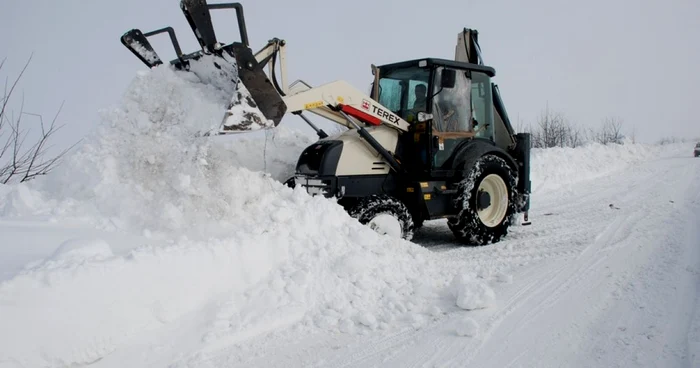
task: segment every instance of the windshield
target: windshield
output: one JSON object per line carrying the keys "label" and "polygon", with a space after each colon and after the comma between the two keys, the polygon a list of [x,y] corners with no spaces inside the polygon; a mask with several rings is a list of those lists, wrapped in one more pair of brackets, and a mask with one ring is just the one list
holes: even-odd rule
{"label": "windshield", "polygon": [[382,72],[379,82],[379,103],[386,107],[406,121],[410,112],[426,111],[427,90],[430,73],[429,68],[409,67],[410,68],[388,70]]}

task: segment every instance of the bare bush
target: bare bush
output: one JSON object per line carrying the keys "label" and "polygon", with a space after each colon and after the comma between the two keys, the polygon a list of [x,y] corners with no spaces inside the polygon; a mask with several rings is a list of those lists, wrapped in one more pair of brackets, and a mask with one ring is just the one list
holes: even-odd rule
{"label": "bare bush", "polygon": [[[59,162],[77,143],[61,151],[57,154],[47,157],[47,152],[50,147],[49,142],[53,137],[63,126],[57,126],[56,121],[60,112],[61,108],[47,127],[41,115],[24,111],[24,97],[22,97],[18,113],[10,112],[9,105],[19,82],[31,62],[31,55],[17,77],[10,86],[6,80],[3,96],[0,100],[0,154],[0,183],[5,184],[13,182],[26,182],[38,176],[47,174],[56,167]],[[25,129],[27,116],[39,123],[40,132],[39,136],[28,143],[27,140],[31,129]],[[5,63],[5,58],[0,64],[0,71]]]}
{"label": "bare bush", "polygon": [[[531,134],[531,147],[536,148],[569,147],[575,148],[583,145],[589,142],[597,142],[603,144],[623,144],[627,138],[623,131],[623,122],[621,118],[615,117],[606,117],[598,128],[582,128],[575,124],[572,124],[561,112],[553,112],[547,107],[541,114],[534,127],[529,124],[526,125],[521,122],[517,123],[517,131]],[[636,143],[635,131],[633,126],[631,136],[632,142]]]}
{"label": "bare bush", "polygon": [[601,144],[622,144],[626,136],[622,132],[622,119],[615,117],[608,117],[604,119],[604,121],[599,130],[592,132],[592,140],[593,140]]}
{"label": "bare bush", "polygon": [[547,108],[541,115],[538,121],[536,130],[530,132],[532,135],[531,139],[533,147],[538,148],[565,147],[577,147],[584,143],[584,137],[581,131],[577,126],[573,126],[561,113],[556,113],[552,112]]}

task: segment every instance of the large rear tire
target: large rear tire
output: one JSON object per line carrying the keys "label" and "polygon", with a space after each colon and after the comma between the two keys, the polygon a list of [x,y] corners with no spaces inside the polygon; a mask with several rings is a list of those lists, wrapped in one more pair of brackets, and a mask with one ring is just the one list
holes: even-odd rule
{"label": "large rear tire", "polygon": [[456,218],[448,220],[448,226],[456,237],[462,243],[472,245],[485,245],[498,242],[507,234],[508,228],[515,218],[515,196],[517,188],[517,174],[503,158],[488,154],[483,156],[475,163],[468,176],[458,184],[458,194],[455,204],[459,213]]}
{"label": "large rear tire", "polygon": [[404,203],[393,197],[386,195],[374,195],[360,199],[354,206],[347,211],[351,217],[355,218],[362,224],[367,225],[375,231],[380,234],[411,240],[414,232],[414,224],[410,212]]}

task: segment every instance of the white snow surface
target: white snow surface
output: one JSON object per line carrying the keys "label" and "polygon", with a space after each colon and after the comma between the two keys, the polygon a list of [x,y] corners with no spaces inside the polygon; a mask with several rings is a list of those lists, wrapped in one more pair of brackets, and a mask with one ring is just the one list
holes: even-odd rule
{"label": "white snow surface", "polygon": [[304,133],[283,128],[232,137],[205,137],[201,134],[217,128],[233,92],[221,75],[201,64],[196,75],[159,68],[137,75],[118,105],[105,111],[96,131],[52,174],[29,183],[0,187],[0,367],[79,366],[111,367],[340,366],[615,366],[619,365],[690,366],[700,365],[700,319],[697,312],[700,287],[700,161],[691,158],[692,145],[591,145],[574,149],[534,150],[532,226],[515,226],[504,242],[476,248],[456,246],[442,221],[427,222],[411,242],[380,236],[353,220],[332,200],[311,197],[281,184],[293,170],[298,154],[314,140]]}

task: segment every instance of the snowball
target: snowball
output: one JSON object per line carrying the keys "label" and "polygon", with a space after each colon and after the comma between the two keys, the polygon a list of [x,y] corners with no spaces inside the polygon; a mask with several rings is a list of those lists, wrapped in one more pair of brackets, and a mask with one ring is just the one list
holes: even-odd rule
{"label": "snowball", "polygon": [[476,337],[479,332],[479,326],[477,322],[471,318],[467,317],[466,318],[456,321],[455,326],[455,331],[459,336],[472,337]]}
{"label": "snowball", "polygon": [[357,321],[361,324],[371,328],[375,328],[377,325],[377,320],[373,314],[366,312],[359,314]]}
{"label": "snowball", "polygon": [[456,299],[455,303],[459,307],[466,310],[470,310],[486,308],[492,305],[495,300],[495,293],[488,285],[468,274],[457,274],[450,285],[452,294]]}

